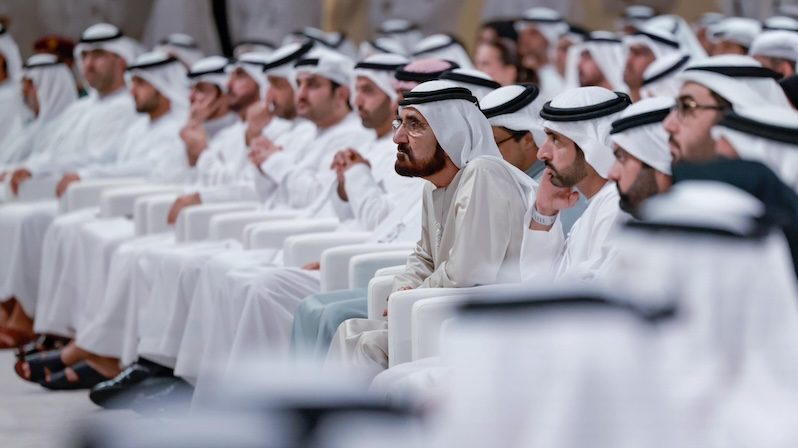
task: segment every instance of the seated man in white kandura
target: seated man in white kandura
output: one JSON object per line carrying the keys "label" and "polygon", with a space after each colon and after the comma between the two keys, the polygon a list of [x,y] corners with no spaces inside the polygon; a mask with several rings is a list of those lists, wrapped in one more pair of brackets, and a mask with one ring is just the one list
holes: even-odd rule
{"label": "seated man in white kandura", "polygon": [[[469,92],[444,81],[434,81],[418,85],[401,103],[400,120],[394,139],[399,145],[396,168],[401,174],[421,177],[428,181],[423,198],[422,236],[414,251],[408,258],[405,272],[396,277],[393,291],[419,288],[465,287],[520,281],[519,256],[527,199],[536,185],[527,175],[503,160],[493,138],[490,124],[476,105]],[[348,362],[374,375],[388,367],[388,331],[386,322],[350,318],[339,327],[327,358],[328,362]]]}

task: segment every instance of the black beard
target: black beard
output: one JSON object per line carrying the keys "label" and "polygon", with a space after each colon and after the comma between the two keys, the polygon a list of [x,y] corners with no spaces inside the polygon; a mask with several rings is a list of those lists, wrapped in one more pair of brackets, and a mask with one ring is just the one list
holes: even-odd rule
{"label": "black beard", "polygon": [[547,161],[545,163],[546,167],[552,172],[551,182],[555,187],[564,188],[572,188],[583,179],[586,177],[587,173],[584,164],[579,165],[575,164],[568,168],[566,172],[560,172]]}
{"label": "black beard", "polygon": [[441,171],[445,166],[447,157],[445,152],[442,147],[438,144],[435,152],[433,156],[430,160],[420,163],[413,157],[411,148],[405,143],[398,144],[398,150],[404,154],[408,161],[403,162],[398,159],[395,163],[395,171],[400,175],[406,177],[427,177],[435,174]]}
{"label": "black beard", "polygon": [[639,212],[641,204],[651,197],[655,196],[660,193],[653,175],[653,169],[648,168],[649,172],[645,170],[638,173],[637,179],[630,187],[628,193],[623,193],[620,189],[616,182],[616,186],[619,196],[619,207],[625,212],[640,220]]}

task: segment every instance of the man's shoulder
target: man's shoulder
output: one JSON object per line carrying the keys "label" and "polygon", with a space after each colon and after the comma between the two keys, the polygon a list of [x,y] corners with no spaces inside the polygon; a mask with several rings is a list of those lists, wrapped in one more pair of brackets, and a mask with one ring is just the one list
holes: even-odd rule
{"label": "man's shoulder", "polygon": [[486,172],[497,172],[505,174],[507,173],[507,169],[503,160],[495,157],[478,157],[468,163],[463,168],[463,176],[467,175],[471,173]]}
{"label": "man's shoulder", "polygon": [[515,181],[510,170],[514,168],[499,158],[495,157],[480,157],[471,161],[462,168],[461,182],[467,179],[473,179],[478,182],[490,179],[489,185],[498,185],[503,182],[514,183]]}

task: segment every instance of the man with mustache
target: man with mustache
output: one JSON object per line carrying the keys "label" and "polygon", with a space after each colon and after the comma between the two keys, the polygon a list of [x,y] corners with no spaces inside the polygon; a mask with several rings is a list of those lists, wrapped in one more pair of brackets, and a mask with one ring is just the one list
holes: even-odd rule
{"label": "man with mustache", "polygon": [[716,157],[714,142],[710,133],[711,128],[721,120],[726,112],[743,107],[754,107],[765,104],[778,109],[791,109],[789,102],[775,79],[779,74],[763,67],[755,59],[745,56],[726,56],[713,57],[692,62],[675,78],[681,85],[675,106],[662,124],[669,135],[669,143],[675,164],[682,160],[689,162],[698,163],[710,161]]}
{"label": "man with mustache", "polygon": [[[422,225],[421,238],[407,260],[405,271],[397,276],[393,285],[394,291],[422,288],[464,287],[519,281],[518,261],[525,205],[534,184],[528,176],[502,159],[494,140],[490,124],[477,106],[476,100],[468,90],[447,81],[430,81],[415,87],[400,103],[399,119],[395,123],[394,141],[397,145],[396,172],[404,176],[426,179],[422,204]],[[375,375],[388,366],[388,324],[383,320],[351,319],[339,325],[327,358],[329,362],[342,362],[360,369],[366,374]]]}
{"label": "man with mustache", "polygon": [[650,197],[667,191],[671,185],[671,167],[672,159],[667,143],[668,135],[662,127],[662,121],[668,114],[674,102],[672,98],[658,97],[641,100],[622,112],[618,120],[613,122],[610,135],[616,160],[609,174],[609,180],[614,181],[620,197],[619,206],[624,211],[638,218],[640,205]]}
{"label": "man with mustache", "polygon": [[[565,276],[586,280],[594,278],[612,251],[608,236],[620,214],[618,191],[608,178],[613,162],[613,155],[609,138],[610,125],[631,102],[627,95],[594,86],[574,89],[564,92],[545,104],[540,114],[548,138],[538,151],[538,158],[544,161],[546,166],[534,203],[529,209],[525,218],[526,230],[523,243],[521,259],[522,274],[525,280],[540,279],[547,281]],[[580,191],[588,199],[588,206],[567,235],[563,231],[560,212],[575,205]]]}

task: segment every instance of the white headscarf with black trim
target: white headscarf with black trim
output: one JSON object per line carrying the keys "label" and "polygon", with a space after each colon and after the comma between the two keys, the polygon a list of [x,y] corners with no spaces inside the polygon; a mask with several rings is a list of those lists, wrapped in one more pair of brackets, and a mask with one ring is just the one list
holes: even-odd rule
{"label": "white headscarf with black trim", "polygon": [[478,70],[474,69],[457,68],[443,73],[439,79],[448,81],[465,88],[469,89],[478,100],[482,100],[487,94],[501,86],[488,74]]}
{"label": "white headscarf with black trim", "polygon": [[587,51],[596,63],[604,76],[614,90],[626,92],[628,88],[623,80],[623,74],[626,58],[626,50],[622,42],[615,34],[604,31],[592,32],[588,39],[581,43],[573,45],[568,49],[565,78],[566,86],[573,88],[581,86],[579,78],[579,63],[582,53]]}
{"label": "white headscarf with black trim", "polygon": [[798,61],[798,32],[781,30],[776,30],[772,31],[766,31],[758,35],[753,41],[749,50],[749,55],[754,56],[758,55],[773,58],[780,58],[792,61]]}
{"label": "white headscarf with black trim", "polygon": [[729,17],[710,27],[709,32],[710,40],[715,42],[730,41],[748,49],[756,37],[762,30],[760,21],[754,19],[741,17]]}
{"label": "white headscarf with black trim", "polygon": [[783,182],[798,193],[798,112],[791,110],[786,110],[763,106],[747,108],[739,108],[728,114],[711,131],[713,139],[717,140],[722,137],[727,140],[736,151],[740,158],[762,162],[775,172]]}
{"label": "white headscarf with black trim", "polygon": [[113,53],[125,60],[128,65],[132,64],[136,58],[137,52],[137,43],[132,39],[123,35],[121,31],[113,25],[105,23],[100,23],[91,26],[85,30],[81,36],[80,42],[75,47],[74,52],[76,60],[81,60],[81,53],[99,49]]}
{"label": "white headscarf with black trim", "polygon": [[[583,152],[586,161],[601,177],[606,179],[615,160],[611,145],[610,134],[612,122],[618,118],[620,112],[632,103],[628,95],[611,91],[601,87],[590,86],[567,90],[544,105],[541,115],[543,119],[543,127],[563,135],[577,144]],[[594,113],[584,113],[585,109]]]}
{"label": "white headscarf with black trim", "polygon": [[691,57],[685,53],[677,52],[659,58],[650,64],[645,70],[643,74],[643,83],[640,90],[642,98],[657,97],[657,96],[676,97],[683,82],[676,77],[689,63]]}
{"label": "white headscarf with black trim", "polygon": [[[487,94],[480,102],[480,108],[486,115],[491,126],[498,126],[514,131],[527,131],[531,133],[538,148],[543,145],[547,137],[540,121],[540,113],[544,100],[536,86],[532,85],[509,85],[497,89]],[[526,104],[519,108],[511,107],[512,111],[501,111],[501,108],[520,100]]]}
{"label": "white headscarf with black trim", "polygon": [[[426,119],[438,142],[454,165],[462,169],[470,162],[481,157],[490,157],[500,160],[516,181],[520,193],[526,198],[536,185],[531,178],[504,160],[494,140],[491,125],[477,105],[476,99],[465,89],[447,81],[437,80],[420,84],[410,92],[400,104],[400,112],[407,107],[415,109]],[[438,92],[444,93],[449,89],[456,89],[462,98],[452,99],[442,99],[416,104],[406,105],[415,101],[414,97],[434,94]]]}
{"label": "white headscarf with black trim", "polygon": [[178,33],[174,33],[163,39],[158,45],[153,48],[154,51],[162,51],[173,56],[181,61],[186,67],[190,67],[204,57],[204,54],[199,48],[194,38],[186,34]]}
{"label": "white headscarf with black trim", "polygon": [[660,172],[669,175],[671,174],[672,156],[668,144],[668,135],[661,123],[674,105],[674,99],[670,97],[656,97],[641,100],[633,104],[620,113],[617,120],[613,123],[610,137],[611,141],[636,158]]}
{"label": "white headscarf with black trim", "polygon": [[[768,104],[774,107],[793,109],[783,90],[776,80],[778,74],[762,67],[760,63],[750,56],[734,55],[721,55],[692,62],[676,77],[683,82],[691,81],[704,86],[730,102],[735,108],[739,106],[757,106],[763,104]],[[734,73],[738,72],[753,71],[762,72],[756,76],[750,76],[745,73]]]}
{"label": "white headscarf with black trim", "polygon": [[58,62],[57,57],[50,54],[38,54],[29,58],[23,70],[23,79],[30,79],[35,87],[39,105],[39,113],[35,120],[45,122],[53,119],[61,114],[64,110],[78,99],[74,78],[71,71],[65,64]]}
{"label": "white headscarf with black trim", "polygon": [[695,59],[702,58],[707,56],[706,52],[697,37],[691,26],[687,23],[685,19],[679,16],[671,14],[656,16],[645,23],[646,29],[655,28],[659,28],[664,30],[677,38],[680,43],[680,50],[689,54]]}
{"label": "white headscarf with black trim", "polygon": [[21,77],[22,61],[18,46],[14,39],[5,28],[0,25],[0,54],[2,54],[6,62],[6,67],[8,79],[18,82]]}
{"label": "white headscarf with black trim", "polygon": [[[410,62],[406,57],[396,54],[375,54],[356,64],[354,71],[355,78],[361,76],[369,79],[388,96],[391,102],[395,101],[398,95],[393,86],[394,76],[396,69]],[[383,65],[386,68],[376,68]],[[366,66],[357,66],[362,63]],[[370,68],[368,64],[374,65]],[[394,67],[393,69],[388,67]]]}
{"label": "white headscarf with black trim", "polygon": [[435,34],[421,40],[413,49],[412,54],[413,58],[433,58],[447,60],[457,63],[462,68],[473,68],[473,63],[469,55],[462,45],[450,36],[443,34]]}
{"label": "white headscarf with black trim", "polygon": [[239,68],[245,71],[257,84],[259,88],[259,95],[261,100],[265,100],[269,85],[266,77],[263,72],[264,67],[268,62],[270,57],[270,53],[264,52],[252,52],[243,54],[235,61],[226,67],[229,73]]}
{"label": "white headscarf with black trim", "polygon": [[162,52],[152,52],[142,54],[129,69],[128,73],[130,77],[138,77],[149,83],[161,94],[169,99],[172,111],[187,110],[189,100],[187,71],[180,61]]}
{"label": "white headscarf with black trim", "polygon": [[677,38],[670,32],[661,28],[649,27],[642,25],[635,34],[624,36],[622,40],[627,51],[630,46],[635,45],[643,45],[651,49],[656,59],[680,51],[680,44]]}
{"label": "white headscarf with black trim", "polygon": [[229,60],[221,56],[209,56],[198,61],[193,64],[190,69],[188,75],[192,85],[201,82],[209,83],[218,87],[222,93],[226,93],[228,90],[229,76],[226,70]]}

